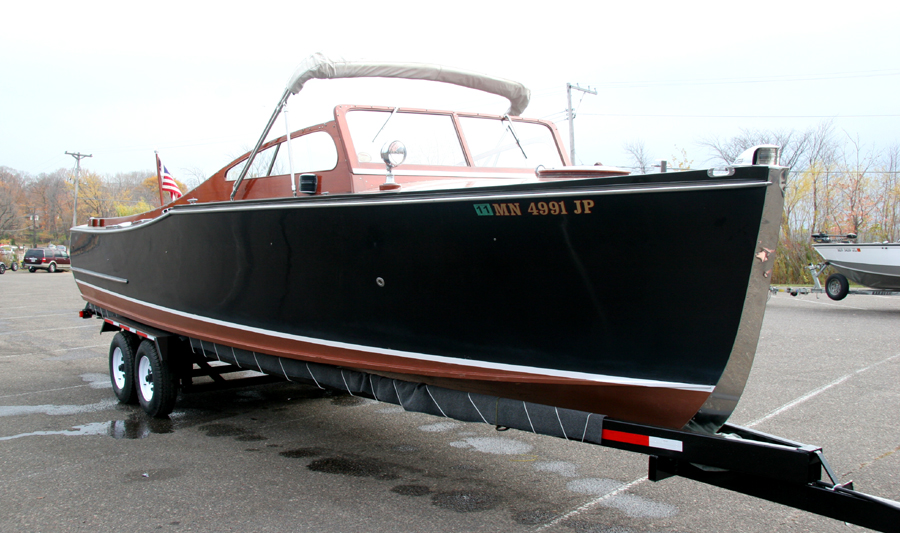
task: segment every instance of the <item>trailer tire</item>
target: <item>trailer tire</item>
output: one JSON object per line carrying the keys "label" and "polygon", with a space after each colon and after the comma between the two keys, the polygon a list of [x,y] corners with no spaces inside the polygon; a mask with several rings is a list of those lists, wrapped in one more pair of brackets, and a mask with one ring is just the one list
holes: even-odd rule
{"label": "trailer tire", "polygon": [[176,384],[168,364],[160,356],[154,342],[145,339],[140,345],[135,356],[134,372],[137,396],[142,409],[151,417],[164,418],[168,416],[174,408],[177,395]]}
{"label": "trailer tire", "polygon": [[18,264],[17,262],[13,262],[10,267],[11,270],[15,272],[16,271],[18,270]]}
{"label": "trailer tire", "polygon": [[6,269],[6,268],[5,264],[1,263],[0,264],[0,275],[4,274]]}
{"label": "trailer tire", "polygon": [[836,273],[829,276],[826,281],[825,288],[826,293],[831,300],[841,300],[846,297],[849,292],[849,282],[845,276],[839,273]]}
{"label": "trailer tire", "polygon": [[119,332],[114,337],[111,343],[109,353],[109,369],[113,392],[121,403],[130,404],[137,403],[136,389],[134,382],[134,365],[135,357],[133,344],[124,332]]}

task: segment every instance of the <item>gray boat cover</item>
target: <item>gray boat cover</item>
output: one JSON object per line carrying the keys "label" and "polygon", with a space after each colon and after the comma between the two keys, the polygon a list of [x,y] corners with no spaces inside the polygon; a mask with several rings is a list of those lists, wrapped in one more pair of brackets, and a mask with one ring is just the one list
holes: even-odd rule
{"label": "gray boat cover", "polygon": [[408,411],[425,413],[464,421],[490,424],[500,429],[510,428],[572,440],[597,444],[601,444],[604,415],[585,412],[473,393],[463,392],[424,384],[393,379],[354,370],[278,357],[206,342],[190,338],[191,348],[208,359],[222,361],[245,369],[283,377],[287,380],[347,392],[351,394],[398,405]]}
{"label": "gray boat cover", "polygon": [[484,75],[479,73],[432,64],[412,63],[373,62],[338,60],[331,60],[319,52],[303,60],[291,77],[286,88],[293,94],[297,94],[309,79],[329,79],[369,77],[415,79],[437,81],[479,90],[507,98],[510,102],[510,107],[506,114],[519,117],[530,101],[530,90],[517,82]]}

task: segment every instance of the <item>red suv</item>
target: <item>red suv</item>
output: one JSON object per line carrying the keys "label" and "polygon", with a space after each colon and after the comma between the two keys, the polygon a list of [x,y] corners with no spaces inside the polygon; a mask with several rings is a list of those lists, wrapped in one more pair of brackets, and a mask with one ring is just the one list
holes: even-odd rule
{"label": "red suv", "polygon": [[49,248],[33,248],[27,250],[24,257],[23,264],[32,273],[39,269],[52,273],[61,270],[70,270],[70,259],[67,252],[59,249]]}

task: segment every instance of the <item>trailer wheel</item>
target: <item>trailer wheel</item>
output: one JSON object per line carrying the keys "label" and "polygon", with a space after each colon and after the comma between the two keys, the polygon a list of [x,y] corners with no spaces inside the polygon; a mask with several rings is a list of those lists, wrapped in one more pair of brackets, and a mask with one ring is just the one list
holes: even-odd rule
{"label": "trailer wheel", "polygon": [[4,274],[6,269],[6,268],[5,264],[1,263],[0,264],[0,275]]}
{"label": "trailer wheel", "polygon": [[10,267],[13,272],[14,270],[14,272],[18,270],[18,264],[17,262],[13,262]]}
{"label": "trailer wheel", "polygon": [[836,273],[831,275],[827,278],[825,286],[826,294],[833,300],[841,300],[846,297],[849,292],[849,283],[846,277],[840,273]]}
{"label": "trailer wheel", "polygon": [[130,404],[137,403],[136,391],[134,381],[134,365],[135,357],[132,344],[123,332],[119,332],[114,337],[110,345],[109,358],[109,368],[113,391],[121,403]]}
{"label": "trailer wheel", "polygon": [[145,339],[140,345],[135,356],[135,379],[138,399],[141,406],[146,413],[152,417],[163,418],[172,412],[177,396],[176,384],[168,365],[160,356],[153,342]]}

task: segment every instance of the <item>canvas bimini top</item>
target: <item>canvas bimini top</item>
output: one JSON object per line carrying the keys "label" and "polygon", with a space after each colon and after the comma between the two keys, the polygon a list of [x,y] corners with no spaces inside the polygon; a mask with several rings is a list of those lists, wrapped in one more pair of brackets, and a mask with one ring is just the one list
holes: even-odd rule
{"label": "canvas bimini top", "polygon": [[478,90],[507,98],[510,102],[510,107],[505,114],[519,117],[528,105],[530,98],[530,90],[520,83],[469,71],[434,64],[332,60],[320,53],[316,53],[303,60],[291,77],[285,90],[296,95],[308,80],[315,79],[367,78],[393,78],[426,80],[447,83]]}
{"label": "canvas bimini top", "polygon": [[505,115],[520,116],[530,101],[530,90],[520,83],[465,70],[457,69],[434,64],[332,60],[319,52],[304,59],[291,77],[274,111],[249,157],[248,162],[234,184],[230,199],[233,200],[255,157],[290,96],[299,92],[307,81],[315,79],[370,78],[392,78],[436,81],[478,90],[507,98],[511,104]]}

